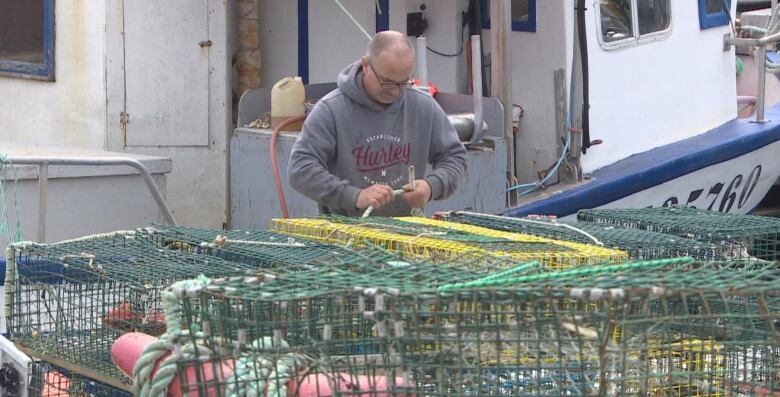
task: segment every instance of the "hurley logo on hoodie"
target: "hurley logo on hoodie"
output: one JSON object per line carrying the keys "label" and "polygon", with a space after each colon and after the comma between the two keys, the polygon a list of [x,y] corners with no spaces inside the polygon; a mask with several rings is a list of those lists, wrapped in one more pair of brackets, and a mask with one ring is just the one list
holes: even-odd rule
{"label": "hurley logo on hoodie", "polygon": [[379,134],[366,138],[365,143],[354,147],[352,153],[357,171],[363,174],[363,179],[370,184],[385,184],[391,186],[398,186],[404,179],[406,167],[396,167],[400,164],[409,165],[411,148],[410,143],[402,143],[399,137],[388,134]]}

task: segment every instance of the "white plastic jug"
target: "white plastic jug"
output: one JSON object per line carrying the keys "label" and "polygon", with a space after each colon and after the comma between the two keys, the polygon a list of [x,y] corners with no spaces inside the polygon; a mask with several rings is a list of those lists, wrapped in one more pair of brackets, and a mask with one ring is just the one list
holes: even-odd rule
{"label": "white plastic jug", "polygon": [[[274,128],[281,122],[290,117],[304,115],[304,109],[305,93],[303,83],[301,77],[287,77],[283,78],[272,87],[271,96],[271,127]],[[300,131],[303,122],[291,124],[283,129],[287,131]]]}

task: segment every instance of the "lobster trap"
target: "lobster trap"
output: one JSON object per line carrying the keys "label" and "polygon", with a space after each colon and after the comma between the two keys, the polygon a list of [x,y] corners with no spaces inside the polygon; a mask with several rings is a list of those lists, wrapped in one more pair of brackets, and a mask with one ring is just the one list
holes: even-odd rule
{"label": "lobster trap", "polygon": [[699,240],[723,247],[723,255],[732,260],[746,260],[757,259],[774,261],[780,259],[780,219],[760,216],[728,214],[687,207],[662,207],[660,208],[630,209],[603,209],[581,210],[577,216],[579,220],[657,232]]}
{"label": "lobster trap", "polygon": [[453,261],[464,256],[505,257],[520,262],[539,261],[545,269],[554,270],[589,264],[624,260],[628,258],[625,252],[607,248],[516,233],[512,233],[415,217],[405,218],[351,218],[330,216],[313,219],[274,219],[271,226],[274,230],[294,236],[306,237],[322,241],[356,247],[375,245],[411,258],[435,262],[440,261]]}
{"label": "lobster trap", "polygon": [[542,217],[515,218],[462,211],[451,211],[437,214],[442,220],[472,225],[509,232],[522,233],[555,239],[602,246],[627,252],[631,259],[656,259],[687,256],[702,260],[724,260],[731,251],[729,248],[712,243],[661,233],[584,221],[571,221]]}
{"label": "lobster trap", "polygon": [[239,275],[251,270],[251,266],[194,253],[162,249],[152,241],[134,232],[117,232],[48,245],[31,243],[16,243],[7,248],[6,309],[7,329],[10,337],[19,349],[31,356],[120,389],[129,388],[128,380],[113,364],[109,353],[112,342],[125,332],[136,331],[158,336],[166,330],[159,292],[177,280],[193,278],[200,274],[213,275]]}
{"label": "lobster trap", "polygon": [[271,394],[283,390],[287,395],[308,396],[344,395],[403,396],[584,395],[700,395],[769,394],[780,391],[780,277],[777,265],[768,263],[697,263],[684,258],[495,277],[477,286],[463,279],[434,288],[422,278],[406,283],[403,270],[393,269],[390,274],[356,275],[297,272],[266,278],[210,280],[194,290],[173,289],[187,332],[172,338],[174,344],[199,354],[184,355],[176,364],[182,392],[213,393],[249,391]]}
{"label": "lobster trap", "polygon": [[[305,376],[297,384],[320,389],[323,396],[335,391],[348,391],[352,381],[331,380],[331,372],[345,373],[341,365],[352,365],[346,357],[373,357],[383,354],[384,343],[380,337],[385,333],[372,317],[372,311],[383,306],[366,297],[379,293],[395,294],[410,288],[421,291],[450,284],[482,279],[489,271],[481,267],[488,266],[502,270],[490,276],[516,276],[539,273],[539,263],[511,264],[502,258],[495,258],[493,265],[482,258],[474,266],[462,262],[433,264],[402,260],[396,255],[374,247],[360,252],[361,262],[353,262],[346,266],[335,263],[308,271],[286,272],[280,274],[260,273],[252,277],[206,280],[202,279],[174,284],[169,292],[180,299],[179,303],[166,309],[169,333],[162,336],[175,351],[183,352],[176,371],[183,393],[233,393],[262,390],[279,390],[305,368],[311,376]],[[138,394],[144,396],[158,381],[135,373],[134,385]],[[151,358],[143,361],[155,363]],[[387,370],[396,370],[388,365]]]}
{"label": "lobster trap", "polygon": [[356,258],[354,251],[333,245],[302,238],[294,238],[278,233],[256,230],[219,230],[167,225],[154,225],[140,230],[164,248],[181,250],[219,257],[226,260],[244,263],[260,268],[283,270],[310,269],[319,265],[337,262],[342,263],[349,258]]}
{"label": "lobster trap", "polygon": [[33,397],[132,397],[132,394],[125,390],[116,388],[89,378],[74,372],[44,362],[34,361],[29,364],[30,380],[29,378],[28,396]]}

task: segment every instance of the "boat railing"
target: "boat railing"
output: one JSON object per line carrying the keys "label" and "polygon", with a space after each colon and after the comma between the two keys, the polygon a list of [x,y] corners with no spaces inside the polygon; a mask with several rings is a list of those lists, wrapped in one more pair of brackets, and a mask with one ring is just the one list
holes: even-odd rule
{"label": "boat railing", "polygon": [[24,156],[8,156],[3,160],[10,165],[34,165],[38,167],[38,219],[37,242],[45,242],[48,198],[48,174],[49,166],[128,166],[137,170],[142,176],[157,205],[168,223],[175,225],[177,224],[162,194],[145,165],[138,160],[128,157],[64,157],[48,156],[44,157]]}
{"label": "boat railing", "polygon": [[[768,32],[765,36],[758,38],[737,38],[733,32],[725,34],[724,41],[724,51],[728,51],[733,46],[748,46],[756,49],[757,67],[758,90],[755,108],[756,109],[755,122],[762,123],[769,121],[765,119],[765,110],[767,59],[767,47],[771,46],[780,41],[780,32]],[[773,14],[777,12],[776,0],[773,0],[772,5]]]}

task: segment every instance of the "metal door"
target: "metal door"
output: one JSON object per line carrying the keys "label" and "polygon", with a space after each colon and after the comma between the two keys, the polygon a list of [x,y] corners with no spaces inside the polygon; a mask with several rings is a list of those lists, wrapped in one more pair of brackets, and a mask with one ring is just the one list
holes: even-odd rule
{"label": "metal door", "polygon": [[123,10],[124,23],[125,93],[125,110],[120,116],[120,123],[125,135],[125,146],[147,146],[158,147],[181,146],[209,146],[209,50],[212,44],[209,38],[208,9],[207,0],[177,0],[155,1],[125,0]]}

